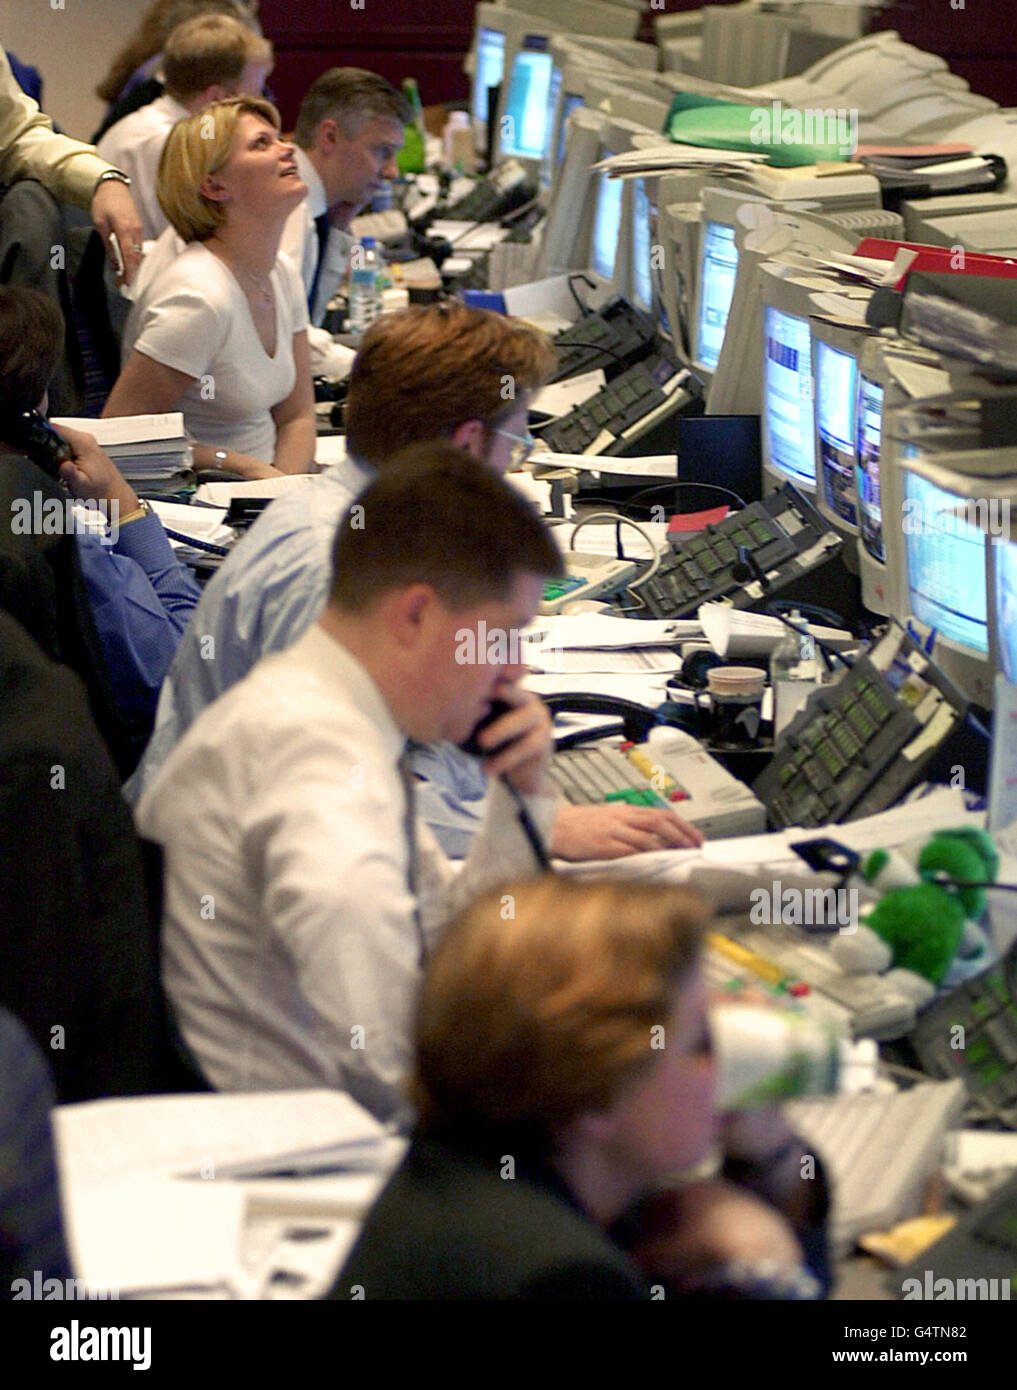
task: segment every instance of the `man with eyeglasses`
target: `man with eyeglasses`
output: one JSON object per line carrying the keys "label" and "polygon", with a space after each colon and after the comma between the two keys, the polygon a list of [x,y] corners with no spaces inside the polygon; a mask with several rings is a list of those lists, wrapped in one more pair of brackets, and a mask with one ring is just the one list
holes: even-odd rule
{"label": "man with eyeglasses", "polygon": [[[124,792],[135,803],[187,729],[208,705],[245,676],[262,656],[290,647],[321,614],[329,590],[331,545],[338,526],[356,498],[398,452],[413,443],[444,438],[502,474],[519,465],[533,446],[527,427],[529,401],[552,373],[557,358],[544,335],[511,318],[451,301],[385,316],[367,331],[353,367],[347,401],[347,457],[305,485],[277,499],[237,545],[206,588],[180,644],[162,690],[153,737],[137,771]],[[637,850],[698,844],[701,836],[669,811],[614,803],[597,807],[562,807],[550,847],[560,858],[614,858]],[[446,744],[421,751],[414,766],[422,780],[417,804],[448,855],[462,858],[480,820],[486,785],[478,761]]]}

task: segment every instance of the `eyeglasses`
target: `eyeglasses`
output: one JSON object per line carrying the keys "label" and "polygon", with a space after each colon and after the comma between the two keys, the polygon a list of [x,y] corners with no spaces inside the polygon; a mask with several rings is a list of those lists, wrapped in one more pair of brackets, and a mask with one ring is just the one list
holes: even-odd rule
{"label": "eyeglasses", "polygon": [[520,436],[504,429],[495,427],[491,432],[512,441],[512,449],[510,455],[509,470],[518,468],[529,456],[537,442],[535,437],[528,431],[525,435]]}

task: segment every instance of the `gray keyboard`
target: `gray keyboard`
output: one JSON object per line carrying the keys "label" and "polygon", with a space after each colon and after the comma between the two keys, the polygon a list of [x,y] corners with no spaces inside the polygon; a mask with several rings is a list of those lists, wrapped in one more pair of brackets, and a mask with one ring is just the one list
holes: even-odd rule
{"label": "gray keyboard", "polygon": [[920,1212],[926,1178],[941,1164],[947,1131],[960,1117],[966,1095],[962,1081],[920,1083],[909,1090],[886,1094],[864,1093],[789,1102],[784,1109],[790,1124],[822,1160],[833,1185],[833,1208],[830,1226],[831,1242],[837,1253],[849,1248],[861,1233],[883,1229]]}

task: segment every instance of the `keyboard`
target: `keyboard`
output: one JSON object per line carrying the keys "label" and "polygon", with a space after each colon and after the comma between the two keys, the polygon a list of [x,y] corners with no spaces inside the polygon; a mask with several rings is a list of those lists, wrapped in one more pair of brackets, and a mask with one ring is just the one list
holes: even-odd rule
{"label": "keyboard", "polygon": [[[694,616],[703,603],[725,601],[740,609],[755,607],[811,568],[826,562],[841,549],[841,540],[820,513],[789,483],[760,502],[754,502],[686,540],[672,542],[672,553],[664,556],[656,574],[637,590],[651,618],[663,619]],[[769,588],[733,572],[738,563],[738,547],[745,547],[769,581]]]}
{"label": "keyboard", "polygon": [[672,748],[667,747],[666,739],[639,744],[613,738],[554,754],[549,773],[569,804],[578,805],[624,802],[634,805],[669,807],[711,839],[756,833],[764,828],[766,814],[749,790],[688,736],[676,731]]}
{"label": "keyboard", "polygon": [[831,1017],[844,1024],[853,1038],[872,1037],[883,1040],[903,1037],[915,1024],[914,1002],[879,974],[847,974],[830,953],[826,933],[811,933],[793,924],[768,923],[760,926],[739,925],[735,930],[725,926],[728,935],[763,959],[779,967],[789,980],[807,984],[817,1012],[829,1012]]}
{"label": "keyboard", "polygon": [[[972,1118],[985,1118],[1017,1130],[1017,942],[1000,963],[954,990],[947,998],[932,1004],[922,1017],[909,1039],[923,1070],[934,1076],[958,1078],[964,1082],[973,1101]],[[950,1046],[962,1038],[964,1047]]]}
{"label": "keyboard", "polygon": [[[869,815],[893,805],[921,776],[924,767],[942,742],[962,721],[966,702],[920,653],[920,648],[900,629],[892,629],[873,652],[861,658],[834,685],[819,689],[786,727],[770,763],[753,784],[754,792],[766,803],[772,824],[777,828],[789,826],[813,827]],[[920,698],[904,699],[888,678],[889,652],[902,661],[912,684],[924,683]],[[929,741],[922,755],[900,756],[904,750],[938,726],[941,739]]]}
{"label": "keyboard", "polygon": [[663,407],[678,404],[679,388],[684,375],[678,365],[663,355],[655,355],[625,370],[589,400],[579,405],[566,415],[540,428],[538,433],[552,452],[566,454],[611,453],[624,436]]}
{"label": "keyboard", "polygon": [[[611,377],[617,375],[624,362],[633,363],[651,352],[655,341],[654,324],[621,297],[611,301],[597,313],[588,315],[557,335],[553,342],[558,354],[558,367],[551,379],[553,383],[600,367]],[[625,360],[620,365],[618,357]]]}
{"label": "keyboard", "polygon": [[831,1244],[836,1254],[843,1254],[864,1233],[883,1229],[920,1212],[926,1179],[940,1165],[948,1129],[958,1121],[964,1104],[965,1092],[960,1082],[926,1082],[906,1090],[889,1093],[872,1092],[792,1101],[784,1107],[789,1123],[822,1160],[833,1189],[833,1204],[829,1228]]}

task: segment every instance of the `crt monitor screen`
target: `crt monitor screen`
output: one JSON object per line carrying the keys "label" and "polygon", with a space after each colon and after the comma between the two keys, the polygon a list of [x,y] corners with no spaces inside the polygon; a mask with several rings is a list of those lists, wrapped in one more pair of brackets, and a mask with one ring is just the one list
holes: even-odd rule
{"label": "crt monitor screen", "polygon": [[736,245],[734,228],[721,223],[709,222],[706,228],[701,263],[698,326],[698,363],[712,371],[717,366],[724,338],[736,277],[739,253]]}
{"label": "crt monitor screen", "polygon": [[651,265],[651,214],[650,205],[643,178],[634,180],[633,195],[633,293],[636,306],[649,314],[652,308],[653,292]]}
{"label": "crt monitor screen", "polygon": [[883,543],[880,480],[881,425],[884,387],[860,373],[857,406],[857,453],[856,476],[858,503],[858,522],[861,541],[869,555],[880,563],[885,563],[885,552]]}
{"label": "crt monitor screen", "polygon": [[817,371],[815,411],[819,443],[820,478],[825,502],[835,516],[851,526],[856,525],[856,509],[853,494],[855,462],[855,420],[857,364],[853,356],[821,340],[817,343],[816,364]]}
{"label": "crt monitor screen", "polygon": [[540,160],[544,153],[548,128],[548,103],[553,63],[550,53],[531,47],[523,47],[516,55],[512,68],[507,99],[502,120],[501,154]]}
{"label": "crt monitor screen", "polygon": [[942,638],[982,655],[988,652],[987,602],[985,572],[986,533],[964,517],[965,499],[905,469],[903,527],[905,542],[910,611],[919,621],[935,629]]}
{"label": "crt monitor screen", "polygon": [[995,576],[996,591],[995,596],[996,626],[1000,666],[1005,677],[1011,684],[1017,684],[1017,543],[1006,542],[994,545]]}
{"label": "crt monitor screen", "polygon": [[593,240],[592,269],[606,280],[610,280],[614,277],[615,262],[621,227],[623,184],[621,179],[610,179],[604,172],[599,177]]}
{"label": "crt monitor screen", "polygon": [[815,485],[815,449],[810,327],[807,320],[767,305],[764,323],[764,390],[763,423],[766,445],[765,455],[771,465],[793,482],[811,487]]}
{"label": "crt monitor screen", "polygon": [[493,29],[481,28],[478,35],[473,92],[473,117],[479,121],[486,121],[488,116],[487,89],[500,85],[503,75],[505,43],[505,34]]}

